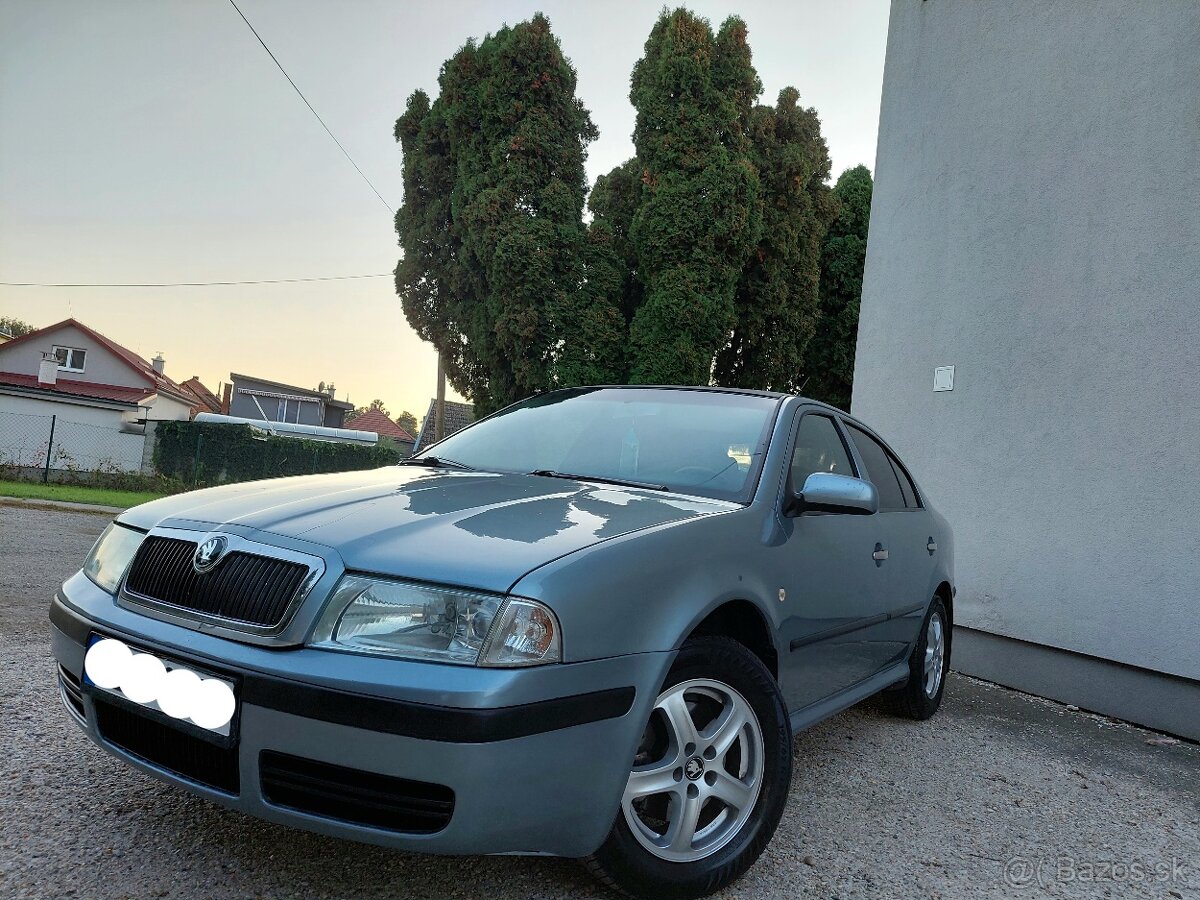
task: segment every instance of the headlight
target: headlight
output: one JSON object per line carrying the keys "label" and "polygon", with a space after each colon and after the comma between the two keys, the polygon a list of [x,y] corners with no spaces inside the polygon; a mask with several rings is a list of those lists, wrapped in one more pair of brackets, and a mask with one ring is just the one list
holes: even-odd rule
{"label": "headlight", "polygon": [[311,645],[321,648],[468,665],[497,666],[534,665],[561,661],[561,637],[556,619],[548,608],[533,601],[488,594],[350,575],[341,580],[314,633]]}
{"label": "headlight", "polygon": [[114,522],[107,527],[93,546],[83,566],[83,573],[100,587],[111,594],[115,594],[126,571],[145,535],[144,533],[122,526]]}

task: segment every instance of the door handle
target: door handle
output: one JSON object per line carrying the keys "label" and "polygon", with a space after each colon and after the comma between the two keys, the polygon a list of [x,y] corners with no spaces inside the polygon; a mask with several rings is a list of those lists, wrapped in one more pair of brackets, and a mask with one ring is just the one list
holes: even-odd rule
{"label": "door handle", "polygon": [[926,548],[929,554],[931,555],[936,552],[937,548],[937,544],[933,537],[930,535]]}
{"label": "door handle", "polygon": [[882,565],[883,561],[887,560],[889,556],[888,550],[884,548],[881,543],[876,543],[872,558],[875,560],[877,567]]}

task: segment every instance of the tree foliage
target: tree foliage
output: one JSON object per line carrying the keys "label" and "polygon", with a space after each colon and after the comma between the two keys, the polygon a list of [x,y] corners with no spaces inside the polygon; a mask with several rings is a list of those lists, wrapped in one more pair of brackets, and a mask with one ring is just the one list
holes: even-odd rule
{"label": "tree foliage", "polygon": [[419,430],[419,426],[417,417],[407,409],[396,416],[394,420],[400,427],[415,437]]}
{"label": "tree foliage", "polygon": [[645,294],[630,323],[631,380],[636,383],[709,383],[714,356],[735,326],[734,289],[761,226],[758,173],[750,160],[743,120],[760,85],[751,63],[744,22],[730,17],[715,36],[708,22],[681,8],[661,15],[645,44],[645,54],[633,69],[630,98],[637,112],[633,138],[642,176],[642,197],[629,229]]}
{"label": "tree foliage", "polygon": [[4,332],[14,338],[22,336],[36,330],[36,327],[24,321],[14,317],[4,316],[0,316],[0,332]]}
{"label": "tree foliage", "polygon": [[799,95],[794,87],[782,89],[775,106],[758,105],[748,114],[748,130],[752,161],[759,173],[763,223],[759,239],[740,274],[735,295],[736,324],[728,343],[718,354],[714,372],[715,383],[729,386],[787,391],[794,390],[801,380],[804,350],[817,328],[821,243],[834,213],[835,203],[827,183],[831,166],[816,111],[798,106]]}
{"label": "tree foliage", "polygon": [[803,388],[804,394],[846,410],[850,407],[860,302],[865,261],[873,183],[869,169],[860,165],[842,173],[833,190],[837,203],[837,213],[824,240],[821,256],[820,310],[815,337],[808,343],[804,367],[807,381]]}
{"label": "tree foliage", "polygon": [[382,399],[374,399],[368,405],[354,409],[348,418],[351,420],[373,410],[377,410],[381,412],[390,419],[391,417],[390,413],[387,409]]}
{"label": "tree foliage", "polygon": [[616,255],[621,277],[619,307],[627,325],[642,302],[643,290],[639,275],[638,256],[630,234],[633,220],[642,200],[642,170],[636,157],[598,177],[586,202],[593,219],[589,230],[602,230],[612,234],[608,242]]}
{"label": "tree foliage", "polygon": [[[469,42],[442,67],[439,97],[431,104],[424,92],[414,92],[394,131],[403,149],[405,199],[395,221],[404,255],[396,270],[397,289],[411,325],[443,354],[450,383],[485,412],[556,383],[561,356],[571,371],[593,360],[576,358],[577,343],[567,340],[570,321],[599,303],[597,293],[583,291],[587,237],[581,216],[586,192],[585,146],[598,136],[589,114],[575,95],[576,74],[541,14],[475,43]],[[609,318],[601,307],[598,329]]]}
{"label": "tree foliage", "polygon": [[[820,365],[845,366],[818,330],[845,328],[840,307],[825,309],[841,286],[822,287],[823,242],[838,205],[828,185],[830,161],[815,110],[801,106],[796,88],[782,89],[774,106],[759,103],[762,86],[753,64],[744,21],[732,16],[717,29],[683,8],[661,13],[632,72],[630,98],[636,110],[635,157],[598,178],[587,200],[590,222],[583,221],[585,147],[598,134],[575,92],[575,73],[543,15],[466,45],[442,66],[437,100],[414,91],[394,130],[403,152],[404,202],[395,219],[403,255],[396,269],[396,285],[409,323],[442,354],[450,382],[484,412],[540,390],[591,383],[689,383],[792,390],[823,385]],[[835,269],[842,250],[823,245]]]}

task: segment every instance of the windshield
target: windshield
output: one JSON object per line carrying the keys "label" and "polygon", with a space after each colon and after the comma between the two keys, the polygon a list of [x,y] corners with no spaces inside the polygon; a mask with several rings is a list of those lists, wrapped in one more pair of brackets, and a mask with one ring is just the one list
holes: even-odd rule
{"label": "windshield", "polygon": [[483,470],[526,473],[543,472],[659,486],[672,491],[745,502],[755,482],[778,403],[776,398],[731,393],[647,388],[582,388],[557,391],[528,399],[447,438],[429,451],[435,457]]}

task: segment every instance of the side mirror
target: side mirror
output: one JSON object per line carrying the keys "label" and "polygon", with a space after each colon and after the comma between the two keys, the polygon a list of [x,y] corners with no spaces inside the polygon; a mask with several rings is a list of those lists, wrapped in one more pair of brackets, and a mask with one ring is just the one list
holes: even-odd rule
{"label": "side mirror", "polygon": [[816,471],[807,477],[801,492],[793,495],[787,511],[788,515],[800,515],[806,512],[821,512],[864,515],[875,514],[879,508],[878,492],[870,482],[850,476]]}

